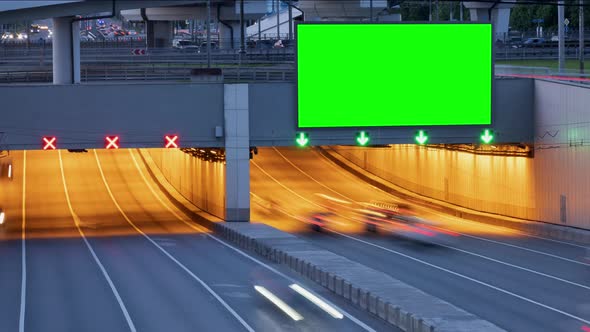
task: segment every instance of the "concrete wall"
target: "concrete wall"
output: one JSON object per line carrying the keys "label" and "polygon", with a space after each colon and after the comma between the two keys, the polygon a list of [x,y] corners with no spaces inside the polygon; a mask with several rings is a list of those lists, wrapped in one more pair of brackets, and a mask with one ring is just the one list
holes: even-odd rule
{"label": "concrete wall", "polygon": [[[250,126],[250,137],[251,145],[258,146],[294,146],[296,134],[299,130],[297,124],[297,98],[295,85],[291,83],[264,83],[260,84],[250,84],[249,91]],[[533,142],[533,93],[534,89],[533,80],[529,79],[495,79],[494,84],[494,92],[492,104],[492,128],[496,134],[495,142]],[[479,138],[484,128],[490,128],[490,126],[432,126],[424,128],[405,127],[343,128],[314,129],[306,128],[300,130],[309,134],[311,145],[355,145],[355,136],[358,130],[366,130],[371,137],[372,144],[413,144],[416,130],[421,129],[427,129],[430,137],[430,143],[479,143]],[[408,112],[415,111],[408,108]]]}
{"label": "concrete wall", "polygon": [[[41,149],[42,136],[56,136],[58,148],[103,148],[105,135],[119,135],[121,147],[159,148],[164,146],[164,134],[179,134],[181,147],[220,147],[224,145],[223,137],[215,137],[215,126],[224,126],[223,107],[223,84],[187,83],[179,84],[173,83],[139,84],[101,83],[97,84],[55,85],[0,85],[0,110],[4,116],[0,122],[1,141],[2,149]],[[296,87],[294,83],[249,84],[248,102],[251,146],[294,146],[297,129]],[[493,100],[492,128],[496,134],[496,142],[533,142],[533,81],[528,79],[501,79],[494,81],[495,92]],[[430,143],[461,143],[478,142],[481,132],[490,126],[436,126],[423,128],[430,133]],[[303,129],[309,135],[312,145],[332,145],[355,144],[355,135],[360,128],[338,128],[320,129]],[[366,129],[373,144],[413,144],[416,127],[377,127]]]}
{"label": "concrete wall", "polygon": [[498,157],[472,154],[463,152],[429,148],[413,145],[396,145],[391,148],[382,148],[334,147],[338,152],[359,166],[395,184],[422,195],[450,202],[462,206],[478,210],[531,219],[536,217],[535,203],[534,163],[533,159],[522,157]]}
{"label": "concrete wall", "polygon": [[523,218],[590,229],[590,112],[590,87],[544,81],[535,81],[535,158],[483,156],[462,152],[425,148],[413,145],[398,145],[391,148],[378,148],[336,147],[337,151],[358,165],[383,178],[422,195],[448,201],[455,204],[482,211]]}
{"label": "concrete wall", "polygon": [[[535,157],[535,181],[537,185],[537,208],[543,219],[551,222],[577,226],[590,229],[590,106],[590,87],[571,84],[563,84],[537,80],[535,84],[535,144],[536,148]],[[561,201],[562,194],[565,200],[565,207],[562,211]]]}
{"label": "concrete wall", "polygon": [[104,148],[104,135],[120,135],[121,147],[163,147],[165,134],[179,134],[181,146],[195,147],[199,146],[210,147],[223,146],[223,138],[215,138],[215,126],[223,126],[223,84],[121,84],[105,83],[100,84],[66,85],[6,85],[0,87],[0,110],[2,117],[0,124],[0,132],[4,134],[0,143],[3,149],[41,149],[42,136],[57,136],[58,148]]}
{"label": "concrete wall", "polygon": [[191,156],[177,149],[146,149],[167,180],[173,186],[188,200],[201,209],[221,219],[225,219],[225,164],[217,162],[208,162]]}

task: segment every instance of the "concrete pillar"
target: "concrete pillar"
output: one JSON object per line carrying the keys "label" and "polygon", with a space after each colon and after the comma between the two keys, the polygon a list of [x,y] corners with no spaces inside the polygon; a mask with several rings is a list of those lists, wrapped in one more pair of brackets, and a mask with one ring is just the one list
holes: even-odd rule
{"label": "concrete pillar", "polygon": [[174,36],[174,31],[173,22],[169,21],[147,21],[147,40],[148,48],[152,48],[171,47]]}
{"label": "concrete pillar", "polygon": [[471,8],[470,11],[470,15],[471,21],[482,22],[489,22],[489,16],[488,9],[486,8]]}
{"label": "concrete pillar", "polygon": [[[493,3],[485,2],[470,2],[468,1],[464,3],[465,8],[469,9],[471,21],[482,22],[491,22],[494,28],[494,41],[500,40],[504,41],[507,35],[509,28],[509,22],[511,9],[515,4],[499,4],[495,6]],[[491,21],[489,15],[489,9],[493,7],[491,14]]]}
{"label": "concrete pillar", "polygon": [[250,195],[249,124],[248,91],[248,84],[226,84],[224,87],[224,111],[226,170],[225,191],[226,189],[225,204],[225,211],[226,221],[237,221],[248,222],[250,219]]}
{"label": "concrete pillar", "polygon": [[[231,26],[231,29],[225,25],[220,23],[218,26],[219,32],[219,45],[220,49],[230,49],[233,47],[233,49],[239,49],[240,41],[240,25],[239,21],[224,21]],[[233,45],[231,44],[232,38],[232,32],[233,34]]]}
{"label": "concrete pillar", "polygon": [[72,22],[73,17],[58,17],[53,19],[53,34],[52,38],[53,66],[53,84],[71,84],[80,83],[80,44],[79,39],[80,21]]}

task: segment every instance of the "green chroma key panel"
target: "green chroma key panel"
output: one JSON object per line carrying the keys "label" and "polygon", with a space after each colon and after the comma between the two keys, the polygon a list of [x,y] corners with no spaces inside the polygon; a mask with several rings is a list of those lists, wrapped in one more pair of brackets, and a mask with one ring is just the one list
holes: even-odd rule
{"label": "green chroma key panel", "polygon": [[493,77],[492,42],[492,25],[479,23],[457,24],[396,23],[386,24],[302,23],[296,25],[297,41],[297,103],[299,128],[417,126],[472,125],[490,125],[492,116],[492,81]]}

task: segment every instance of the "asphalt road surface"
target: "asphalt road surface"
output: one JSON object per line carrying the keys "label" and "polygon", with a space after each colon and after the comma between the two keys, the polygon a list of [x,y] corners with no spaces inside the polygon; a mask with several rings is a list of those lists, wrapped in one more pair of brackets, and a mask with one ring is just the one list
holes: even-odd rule
{"label": "asphalt road surface", "polygon": [[[69,153],[65,151],[44,151],[12,152],[14,175],[13,181],[1,180],[0,201],[7,216],[6,223],[0,227],[0,331],[304,331],[372,331],[393,330],[389,325],[352,307],[315,285],[310,285],[282,267],[258,261],[211,235],[204,229],[193,223],[170,203],[150,177],[137,152],[129,150],[99,151],[91,150],[87,153]],[[292,284],[297,284],[332,302],[335,309],[344,316],[335,318],[293,290]],[[290,308],[276,306],[276,297]]]}
{"label": "asphalt road surface", "polygon": [[263,148],[251,163],[252,220],[269,224],[302,237],[319,246],[383,272],[481,317],[509,331],[580,331],[590,324],[590,261],[586,260],[586,249],[578,245],[531,236],[507,229],[473,222],[424,208],[415,207],[419,217],[436,223],[441,232],[429,238],[401,236],[387,232],[367,233],[361,221],[343,209],[336,208],[336,216],[331,218],[328,227],[319,232],[312,231],[306,222],[312,214],[330,210],[332,201],[340,201],[341,206],[374,201],[386,202],[403,201],[368,184],[337,166],[314,150],[291,148]]}

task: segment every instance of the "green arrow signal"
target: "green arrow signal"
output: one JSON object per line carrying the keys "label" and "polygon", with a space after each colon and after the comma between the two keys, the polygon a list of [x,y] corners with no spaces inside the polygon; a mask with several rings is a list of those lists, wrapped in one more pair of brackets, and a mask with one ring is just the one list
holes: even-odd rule
{"label": "green arrow signal", "polygon": [[493,140],[494,136],[490,130],[489,129],[485,129],[484,134],[483,133],[480,137],[483,143],[488,144]]}
{"label": "green arrow signal", "polygon": [[427,134],[426,136],[423,130],[420,130],[417,136],[415,136],[415,139],[418,144],[422,145],[426,143],[428,139],[428,138]]}
{"label": "green arrow signal", "polygon": [[370,141],[370,139],[368,135],[365,131],[362,131],[357,135],[356,140],[359,145],[364,146]]}
{"label": "green arrow signal", "polygon": [[309,139],[308,139],[306,134],[304,133],[299,133],[298,137],[296,138],[296,142],[300,147],[304,147],[309,143]]}

